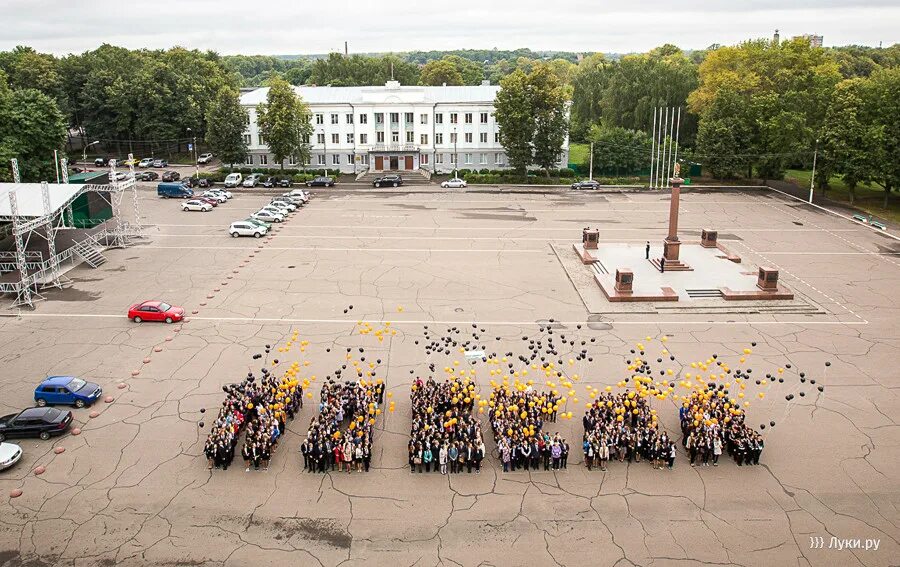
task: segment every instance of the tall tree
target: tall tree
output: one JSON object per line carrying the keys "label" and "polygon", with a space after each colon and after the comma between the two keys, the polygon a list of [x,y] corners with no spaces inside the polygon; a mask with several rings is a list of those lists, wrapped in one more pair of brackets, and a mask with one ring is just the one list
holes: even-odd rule
{"label": "tall tree", "polygon": [[533,163],[547,170],[558,161],[560,150],[567,134],[567,125],[566,107],[569,96],[568,88],[563,84],[548,65],[536,64],[529,75],[519,68],[500,82],[501,87],[495,99],[495,114],[500,130],[500,141],[507,153],[511,167],[522,173]]}
{"label": "tall tree", "polygon": [[0,161],[3,165],[0,169],[0,179],[11,180],[12,176],[8,166],[10,158],[18,158],[21,177],[25,181],[35,182],[53,179],[55,170],[53,150],[62,150],[66,137],[66,121],[55,100],[47,95],[35,89],[9,89],[4,72],[0,69]]}
{"label": "tall tree", "polygon": [[427,62],[420,71],[420,84],[429,86],[452,85],[463,85],[463,77],[456,65],[445,59],[441,59]]}
{"label": "tall tree", "polygon": [[616,127],[593,125],[588,139],[594,144],[594,169],[601,174],[614,175],[630,175],[639,173],[642,169],[646,168],[652,143],[651,138],[646,132]]}
{"label": "tall tree", "polygon": [[873,154],[872,180],[884,189],[884,208],[888,208],[891,191],[900,189],[900,67],[876,70],[870,78],[866,91],[865,116],[869,125],[870,147]]}
{"label": "tall tree", "polygon": [[[567,103],[570,99],[569,89],[549,65],[541,65],[535,67],[534,71],[528,76],[529,90],[531,97],[531,106],[535,119],[535,129],[533,139],[534,163],[546,170],[549,176],[549,169],[559,162],[561,149],[568,131],[568,120],[566,110]],[[568,65],[572,65],[564,61]]]}
{"label": "tall tree", "polygon": [[311,134],[313,129],[310,119],[309,107],[294,91],[290,84],[279,77],[270,80],[267,102],[257,106],[258,123],[261,134],[282,170],[284,169],[284,160],[290,156],[296,157],[300,163],[307,163],[309,159],[309,145],[305,142]]}
{"label": "tall tree", "polygon": [[232,168],[234,163],[242,163],[247,156],[247,145],[243,136],[248,119],[248,113],[240,104],[239,92],[229,87],[222,87],[209,107],[206,114],[206,142],[210,149],[224,163],[228,163]]}
{"label": "tall tree", "polygon": [[578,141],[585,141],[592,126],[600,123],[602,112],[601,101],[606,90],[613,67],[612,63],[606,60],[603,54],[597,53],[584,58],[578,65],[572,77],[573,92],[571,112],[571,137]]}
{"label": "tall tree", "polygon": [[500,142],[506,151],[511,167],[523,174],[532,162],[533,154],[533,139],[536,123],[532,108],[527,75],[521,70],[516,70],[502,80],[494,103],[496,119],[499,127]]}

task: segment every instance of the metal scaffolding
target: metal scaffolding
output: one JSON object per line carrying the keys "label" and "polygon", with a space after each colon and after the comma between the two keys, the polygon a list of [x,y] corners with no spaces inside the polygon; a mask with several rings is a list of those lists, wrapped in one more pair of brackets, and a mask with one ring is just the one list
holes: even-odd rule
{"label": "metal scaffolding", "polygon": [[[62,274],[61,265],[63,261],[80,259],[94,268],[107,261],[101,252],[104,248],[130,246],[134,239],[144,237],[139,215],[137,193],[132,164],[129,174],[120,181],[116,180],[115,162],[110,167],[110,183],[105,185],[87,184],[74,191],[69,183],[57,184],[57,188],[64,186],[70,188],[61,203],[59,193],[55,193],[55,209],[51,195],[51,184],[43,182],[33,188],[41,192],[41,205],[38,213],[32,196],[30,213],[24,211],[16,191],[22,190],[24,195],[34,195],[28,185],[21,184],[17,160],[11,160],[14,184],[7,194],[9,202],[9,215],[0,215],[0,221],[10,222],[8,231],[14,242],[16,251],[0,252],[0,293],[16,294],[12,307],[27,306],[33,308],[35,301],[44,297],[37,291],[41,287],[61,287],[66,279]],[[92,192],[108,195],[114,216],[110,225],[82,233],[75,229],[72,220],[72,203],[77,197]],[[133,192],[134,223],[121,218],[122,196],[128,189]],[[70,230],[69,246],[60,251],[57,247],[57,238],[61,231]],[[63,181],[68,182],[67,161],[63,158],[60,162]],[[46,240],[45,245],[31,243],[34,237]]]}

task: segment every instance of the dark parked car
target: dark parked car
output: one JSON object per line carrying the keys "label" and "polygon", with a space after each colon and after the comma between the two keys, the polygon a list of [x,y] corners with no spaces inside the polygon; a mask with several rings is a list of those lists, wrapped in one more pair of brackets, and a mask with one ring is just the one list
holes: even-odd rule
{"label": "dark parked car", "polygon": [[162,176],[162,182],[172,182],[180,180],[180,173],[173,171],[166,171]]}
{"label": "dark parked car", "polygon": [[39,437],[45,440],[52,436],[64,433],[71,423],[73,419],[71,411],[63,411],[55,408],[45,407],[36,407],[27,409],[17,414],[10,414],[0,418],[0,441],[10,438],[19,437]]}
{"label": "dark parked car", "polygon": [[570,188],[577,190],[582,189],[594,189],[594,190],[599,188],[599,183],[595,180],[584,180],[573,183]]}
{"label": "dark parked car", "polygon": [[402,176],[393,174],[391,175],[386,175],[375,179],[373,183],[373,187],[392,186],[397,187],[403,184]]}
{"label": "dark parked car", "polygon": [[205,178],[189,177],[181,180],[182,184],[188,187],[193,188],[208,188],[212,187],[212,182]]}
{"label": "dark parked car", "polygon": [[320,176],[306,182],[307,187],[319,186],[328,187],[333,187],[335,183],[333,178],[324,176]]}
{"label": "dark parked car", "polygon": [[276,178],[272,177],[268,177],[263,180],[262,185],[263,187],[268,188],[272,188],[276,186],[277,180]]}
{"label": "dark parked car", "polygon": [[104,167],[109,165],[110,160],[115,159],[117,164],[119,164],[122,162],[118,158],[108,157],[99,157],[94,160],[95,166],[100,167]]}
{"label": "dark parked car", "polygon": [[278,186],[280,187],[284,187],[288,188],[292,187],[293,183],[293,181],[289,178],[282,178],[278,180]]}
{"label": "dark parked car", "polygon": [[135,178],[140,181],[154,181],[159,178],[159,174],[154,171],[142,171],[135,174]]}

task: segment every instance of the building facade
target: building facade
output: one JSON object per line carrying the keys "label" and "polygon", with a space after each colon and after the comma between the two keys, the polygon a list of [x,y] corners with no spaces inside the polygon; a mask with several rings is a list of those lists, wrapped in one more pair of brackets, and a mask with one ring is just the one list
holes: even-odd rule
{"label": "building facade", "polygon": [[[500,87],[487,84],[476,86],[401,86],[397,81],[389,81],[384,86],[358,87],[327,87],[305,86],[293,87],[296,93],[309,105],[313,130],[310,140],[310,164],[301,164],[290,158],[285,160],[284,167],[301,167],[339,169],[344,173],[423,170],[438,173],[450,173],[457,169],[500,169],[509,167],[505,150],[500,143],[499,128],[494,116],[493,102]],[[279,167],[259,133],[256,107],[266,101],[267,87],[241,94],[241,104],[248,110],[249,122],[244,136],[249,148],[247,165],[258,167]],[[559,168],[568,164],[568,136],[560,150]]]}

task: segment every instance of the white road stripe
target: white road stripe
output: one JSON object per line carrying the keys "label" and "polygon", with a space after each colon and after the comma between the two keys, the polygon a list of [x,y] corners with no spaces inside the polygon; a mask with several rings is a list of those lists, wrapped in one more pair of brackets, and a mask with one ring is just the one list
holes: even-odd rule
{"label": "white road stripe", "polygon": [[[598,324],[629,325],[679,325],[724,326],[788,325],[867,325],[869,321],[696,321],[660,320],[646,321],[558,321],[554,323],[568,326]],[[355,326],[357,320],[337,319],[243,317],[208,317],[189,315],[188,321],[201,321],[247,323],[293,323],[346,324]],[[392,320],[390,326],[409,325],[466,325],[476,323],[480,325],[515,326],[546,326],[546,321],[493,321],[478,319],[440,320]],[[58,313],[19,313],[1,316],[0,321],[4,318],[89,318],[122,319],[124,323],[127,318],[120,314]],[[384,324],[385,320],[364,319],[368,323]]]}
{"label": "white road stripe", "polygon": [[285,247],[267,246],[263,248],[258,248],[251,246],[168,246],[149,245],[140,247],[140,249],[173,249],[196,250],[234,250],[257,251],[288,250],[324,251],[404,252],[446,253],[450,252],[455,253],[461,252],[478,253],[526,253],[547,252],[547,249],[518,249],[514,248],[506,249],[442,249],[420,248],[366,248],[362,247],[350,248],[310,247]]}

